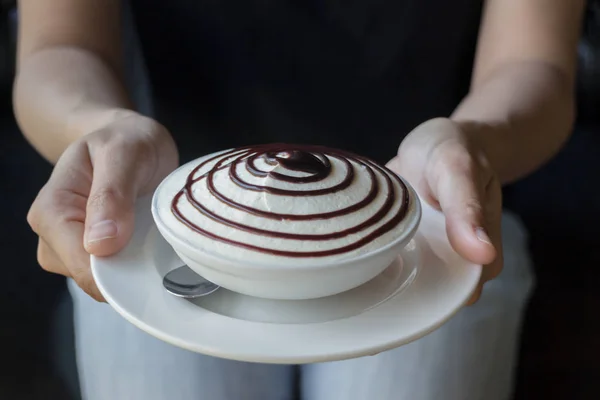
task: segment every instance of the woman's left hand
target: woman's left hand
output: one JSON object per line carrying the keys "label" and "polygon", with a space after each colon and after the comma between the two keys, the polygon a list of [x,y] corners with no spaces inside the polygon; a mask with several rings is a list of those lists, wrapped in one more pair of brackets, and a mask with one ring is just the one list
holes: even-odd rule
{"label": "woman's left hand", "polygon": [[387,166],[408,180],[419,193],[430,205],[442,211],[445,217],[447,234],[450,243],[457,253],[471,262],[484,265],[480,283],[469,304],[476,302],[480,296],[484,283],[496,277],[502,268],[501,218],[502,214],[502,203],[501,186],[484,153],[459,124],[448,119],[439,118],[425,122],[412,131],[400,145],[398,155],[389,162]]}

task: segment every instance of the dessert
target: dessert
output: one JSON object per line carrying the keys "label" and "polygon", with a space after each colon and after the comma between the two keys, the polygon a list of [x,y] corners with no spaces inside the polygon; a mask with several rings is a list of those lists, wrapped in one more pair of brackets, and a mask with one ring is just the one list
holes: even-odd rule
{"label": "dessert", "polygon": [[162,188],[159,200],[159,211],[164,222],[196,248],[243,260],[274,261],[278,258],[306,259],[311,263],[332,259],[351,258],[385,246],[402,234],[410,207],[408,190],[405,183],[394,173],[368,159],[338,150],[315,146],[274,144],[245,147],[229,150],[202,158],[170,179],[171,183]]}
{"label": "dessert", "polygon": [[270,144],[236,148],[208,155],[184,165],[165,178],[154,194],[152,212],[158,230],[183,261],[207,279],[228,289],[254,296],[278,299],[302,299],[326,296],[359,286],[379,274],[394,260],[416,232],[421,216],[420,203],[413,189],[393,172],[366,158],[343,151],[319,146],[279,144]]}

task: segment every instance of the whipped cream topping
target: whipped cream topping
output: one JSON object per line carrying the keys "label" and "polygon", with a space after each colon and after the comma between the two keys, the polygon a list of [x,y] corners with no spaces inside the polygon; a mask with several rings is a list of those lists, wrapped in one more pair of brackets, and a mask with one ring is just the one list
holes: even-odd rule
{"label": "whipped cream topping", "polygon": [[274,144],[238,148],[213,154],[187,164],[168,177],[159,188],[157,207],[162,222],[177,236],[198,249],[242,260],[266,261],[270,259],[293,258],[295,264],[304,259],[314,263],[316,258],[339,259],[356,256],[382,247],[396,239],[404,230],[408,214],[414,211],[407,187],[399,177],[389,170],[365,158],[343,151],[316,146]]}

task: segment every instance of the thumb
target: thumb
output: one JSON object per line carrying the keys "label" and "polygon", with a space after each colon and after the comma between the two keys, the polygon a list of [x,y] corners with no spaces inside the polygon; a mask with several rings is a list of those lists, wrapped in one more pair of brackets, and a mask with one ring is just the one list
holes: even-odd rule
{"label": "thumb", "polygon": [[485,215],[485,183],[480,181],[472,169],[453,171],[449,167],[439,179],[435,194],[446,219],[446,229],[451,246],[464,258],[475,263],[484,265],[492,263],[497,255],[497,250],[492,243],[488,231]]}
{"label": "thumb", "polygon": [[87,203],[86,212],[84,240],[84,247],[88,253],[98,256],[108,256],[116,253],[126,246],[132,235],[134,228],[134,209],[137,193],[136,175],[134,171],[135,163],[131,158],[120,152],[110,155],[108,151],[106,154],[96,155],[94,159],[94,166],[93,179]]}

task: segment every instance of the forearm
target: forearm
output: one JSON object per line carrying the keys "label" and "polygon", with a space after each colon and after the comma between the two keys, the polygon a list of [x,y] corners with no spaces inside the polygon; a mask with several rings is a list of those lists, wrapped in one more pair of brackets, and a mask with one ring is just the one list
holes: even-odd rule
{"label": "forearm", "polygon": [[14,87],[14,106],[16,118],[23,133],[35,148],[51,162],[56,162],[66,147],[80,137],[105,125],[119,114],[128,112],[130,103],[123,86],[113,70],[94,54],[81,48],[69,47],[52,47],[34,53],[20,63]]}
{"label": "forearm", "polygon": [[530,62],[504,66],[472,90],[452,115],[452,119],[459,122],[465,130],[483,149],[502,183],[507,183],[518,179],[536,170],[558,152],[570,135],[574,119],[574,93],[572,81],[558,69],[548,64]]}

